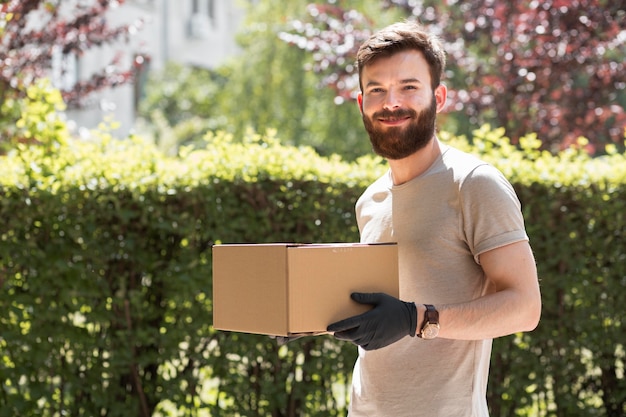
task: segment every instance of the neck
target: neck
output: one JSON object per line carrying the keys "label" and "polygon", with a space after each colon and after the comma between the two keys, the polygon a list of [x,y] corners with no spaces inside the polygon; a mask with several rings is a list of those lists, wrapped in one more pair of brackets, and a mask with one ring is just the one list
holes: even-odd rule
{"label": "neck", "polygon": [[434,137],[426,146],[407,157],[402,159],[388,161],[392,176],[394,185],[401,185],[423,174],[434,162],[441,154],[441,148],[438,138]]}

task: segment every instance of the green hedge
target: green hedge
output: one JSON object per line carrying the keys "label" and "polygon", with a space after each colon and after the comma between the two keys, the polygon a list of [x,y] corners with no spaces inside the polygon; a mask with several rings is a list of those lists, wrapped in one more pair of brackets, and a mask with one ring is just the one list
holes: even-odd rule
{"label": "green hedge", "polygon": [[[308,148],[283,147],[272,133],[262,136],[251,133],[240,142],[223,135],[209,136],[204,149],[183,149],[178,157],[165,157],[138,137],[116,142],[104,133],[91,141],[55,146],[22,146],[0,159],[0,416],[127,416],[131,415],[246,416],[344,415],[349,378],[357,350],[326,336],[299,339],[281,347],[269,337],[214,331],[211,326],[211,246],[215,243],[252,242],[325,242],[358,240],[352,206],[364,187],[387,168],[377,158],[363,158],[351,165],[334,158],[321,158]],[[626,411],[626,390],[622,320],[626,296],[625,157],[617,153],[593,160],[572,149],[555,156],[537,151],[537,141],[531,135],[523,140],[523,153],[513,148],[499,130],[477,130],[472,147],[462,138],[442,136],[444,140],[481,155],[503,170],[519,192],[540,273],[545,311],[537,331],[496,340],[489,389],[492,416],[622,416]]]}

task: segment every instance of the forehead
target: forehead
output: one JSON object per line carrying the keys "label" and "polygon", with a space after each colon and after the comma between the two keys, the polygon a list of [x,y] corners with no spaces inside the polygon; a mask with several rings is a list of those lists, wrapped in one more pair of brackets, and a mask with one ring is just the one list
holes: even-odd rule
{"label": "forehead", "polygon": [[379,57],[362,68],[361,79],[363,87],[370,83],[385,83],[404,80],[414,79],[424,84],[430,85],[431,79],[429,65],[422,52],[417,50],[405,50],[389,56]]}

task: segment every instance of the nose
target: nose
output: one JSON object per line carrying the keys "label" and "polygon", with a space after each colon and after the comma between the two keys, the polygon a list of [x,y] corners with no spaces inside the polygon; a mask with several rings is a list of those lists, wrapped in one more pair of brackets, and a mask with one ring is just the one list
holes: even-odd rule
{"label": "nose", "polygon": [[392,110],[401,107],[400,99],[399,98],[399,94],[398,94],[391,89],[389,89],[386,94],[384,98],[383,106],[385,109]]}

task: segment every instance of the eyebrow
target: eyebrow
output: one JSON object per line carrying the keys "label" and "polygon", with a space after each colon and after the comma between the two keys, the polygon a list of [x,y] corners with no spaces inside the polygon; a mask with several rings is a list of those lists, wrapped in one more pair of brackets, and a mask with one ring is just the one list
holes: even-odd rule
{"label": "eyebrow", "polygon": [[[401,85],[412,84],[417,83],[421,84],[421,81],[415,78],[409,78],[407,79],[402,80],[398,83]],[[368,82],[365,86],[367,89],[367,87],[378,86],[382,85],[381,83],[374,80]]]}

